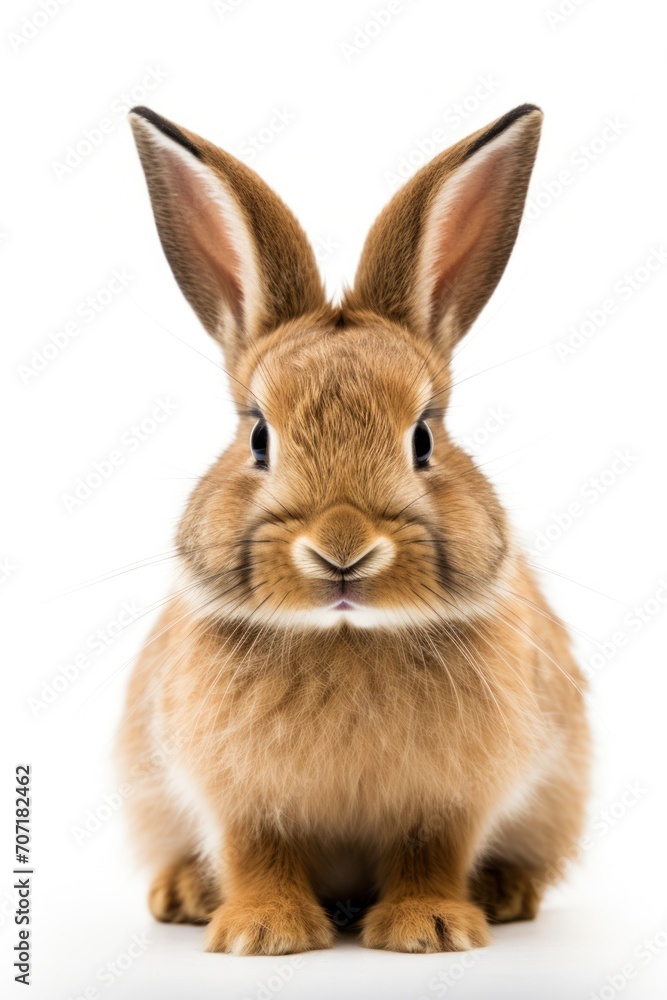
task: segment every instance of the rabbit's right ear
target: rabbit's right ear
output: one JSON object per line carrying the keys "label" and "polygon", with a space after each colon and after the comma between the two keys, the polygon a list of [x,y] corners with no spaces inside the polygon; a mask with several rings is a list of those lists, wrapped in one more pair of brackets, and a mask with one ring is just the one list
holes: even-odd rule
{"label": "rabbit's right ear", "polygon": [[221,341],[228,365],[232,368],[253,340],[282,323],[327,307],[314,253],[295,217],[273,191],[253,171],[227,153],[143,107],[135,107],[129,115],[146,178],[161,243],[179,285],[208,332]]}
{"label": "rabbit's right ear", "polygon": [[364,246],[355,283],[344,304],[350,311],[369,310],[404,326],[448,355],[458,339],[463,336],[490,296],[503,273],[515,241],[538,144],[542,114],[534,105],[522,105],[483,129],[436,156],[397,193],[377,219]]}

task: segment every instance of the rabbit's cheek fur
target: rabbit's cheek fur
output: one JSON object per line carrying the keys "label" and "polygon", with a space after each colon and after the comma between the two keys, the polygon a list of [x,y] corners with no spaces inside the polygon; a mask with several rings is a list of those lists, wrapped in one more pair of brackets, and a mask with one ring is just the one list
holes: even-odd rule
{"label": "rabbit's cheek fur", "polygon": [[[207,477],[204,489],[194,499],[179,540],[194,583],[198,581],[204,604],[212,615],[282,625],[326,628],[346,622],[352,627],[399,626],[417,622],[464,620],[487,606],[508,551],[507,531],[493,495],[483,480],[474,483],[475,470],[467,458],[453,450],[443,458],[448,470],[420,477],[405,510],[396,517],[335,501],[314,518],[288,509],[288,491],[274,487],[270,472],[248,474],[257,480],[246,490],[243,504],[237,501],[239,490],[233,471],[234,455],[227,457]],[[313,500],[301,493],[301,506],[307,508]],[[347,572],[336,568],[355,558]],[[231,541],[229,525],[236,525]],[[336,610],[343,602],[349,609]]]}

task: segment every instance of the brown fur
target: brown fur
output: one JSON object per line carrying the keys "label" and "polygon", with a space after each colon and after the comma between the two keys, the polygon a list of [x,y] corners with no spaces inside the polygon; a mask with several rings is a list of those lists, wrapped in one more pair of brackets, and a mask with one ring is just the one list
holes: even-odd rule
{"label": "brown fur", "polygon": [[[370,947],[410,951],[462,950],[488,942],[487,921],[533,918],[546,874],[575,852],[587,787],[588,736],[579,674],[563,627],[549,610],[516,546],[493,488],[448,435],[442,420],[450,390],[449,354],[496,284],[514,242],[539,132],[539,111],[524,107],[439,157],[402,190],[377,222],[364,250],[357,284],[339,309],[326,305],[302,231],[288,211],[251,172],[194,135],[139,111],[134,122],[163,245],[186,294],[225,349],[240,413],[237,439],[195,488],[178,533],[184,574],[134,671],[120,745],[126,770],[176,732],[190,734],[133,797],[136,838],[157,874],[150,905],[157,919],[206,921],[208,950],[273,954],[329,946],[334,932],[324,904],[357,896],[375,899],[362,920],[362,942]],[[435,440],[432,461],[422,469],[411,466],[410,428],[425,415]],[[198,175],[183,177],[194,148],[222,187],[223,220]],[[269,423],[269,468],[257,468],[247,447],[259,410]],[[329,622],[327,609],[341,592],[365,609]],[[358,559],[342,585],[338,569]],[[239,217],[227,209],[230,196],[238,202]],[[457,199],[448,200],[453,177]]]}
{"label": "brown fur", "polygon": [[200,858],[193,857],[180,859],[162,869],[154,879],[149,894],[149,907],[152,914],[159,921],[170,923],[207,923],[221,901],[216,881],[211,875]]}

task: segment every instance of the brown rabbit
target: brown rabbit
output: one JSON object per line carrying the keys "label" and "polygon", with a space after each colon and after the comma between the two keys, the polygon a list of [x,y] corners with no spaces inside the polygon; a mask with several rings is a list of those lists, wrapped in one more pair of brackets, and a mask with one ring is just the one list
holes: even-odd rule
{"label": "brown rabbit", "polygon": [[240,419],[235,441],[197,485],[178,532],[182,579],[136,666],[120,743],[126,772],[153,758],[132,800],[138,841],[156,873],[150,894],[151,912],[162,921],[206,922],[208,950],[271,955],[328,947],[334,939],[331,902],[364,899],[360,938],[367,947],[416,952],[463,950],[488,943],[488,922],[532,918],[543,889],[576,849],[587,789],[588,741],[580,674],[570,655],[567,632],[549,610],[521,556],[493,488],[445,429],[452,348],[469,328],[499,281],[516,238],[539,137],[542,113],[525,104],[436,157],[399,191],[370,230],[354,287],[337,307],[326,302],[313,253],[296,219],[259,177],[232,156],[142,107],[133,110],[132,121],[162,244],[178,282],[200,319],[223,348]]}

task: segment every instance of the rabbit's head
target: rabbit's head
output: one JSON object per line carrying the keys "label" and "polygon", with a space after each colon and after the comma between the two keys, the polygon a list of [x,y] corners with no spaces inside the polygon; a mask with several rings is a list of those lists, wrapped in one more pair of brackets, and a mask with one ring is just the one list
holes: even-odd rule
{"label": "rabbit's head", "polygon": [[179,546],[207,615],[291,628],[401,628],[466,619],[485,609],[511,556],[505,517],[492,488],[470,458],[451,441],[445,428],[451,352],[485,304],[502,274],[516,238],[539,137],[541,112],[525,104],[434,158],[398,192],[376,221],[365,244],[355,284],[338,307],[327,304],[311,246],[293,215],[255,173],[228,154],[144,108],[134,109],[131,118],[164,250],[180,286],[208,332],[221,342],[239,415],[237,438],[196,487],[180,529]]}

